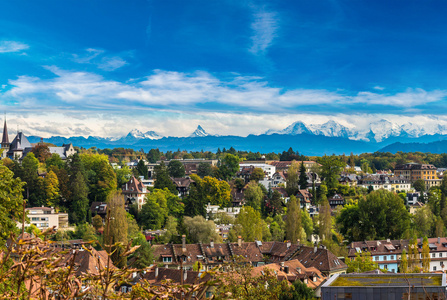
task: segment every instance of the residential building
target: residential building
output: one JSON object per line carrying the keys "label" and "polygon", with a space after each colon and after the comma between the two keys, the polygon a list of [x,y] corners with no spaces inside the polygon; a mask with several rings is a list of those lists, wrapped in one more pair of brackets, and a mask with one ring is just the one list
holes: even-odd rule
{"label": "residential building", "polygon": [[424,180],[427,191],[431,186],[438,186],[441,184],[441,180],[437,176],[437,169],[434,165],[428,164],[407,163],[405,164],[397,165],[394,170],[394,174],[397,176],[402,176],[409,180],[413,183],[417,180],[420,179]]}
{"label": "residential building", "polygon": [[312,247],[301,245],[300,243],[282,242],[245,242],[239,237],[237,243],[229,243],[217,244],[212,242],[208,244],[186,244],[185,238],[183,238],[182,244],[153,245],[155,262],[162,264],[166,267],[177,268],[181,264],[183,268],[190,269],[198,260],[207,271],[215,266],[227,262],[231,262],[237,256],[242,257],[245,261],[250,263],[255,267],[271,263],[278,263],[296,259],[306,268],[314,267],[326,276],[331,276],[338,273],[344,273],[347,269],[347,265],[336,257],[335,255],[324,247]]}
{"label": "residential building", "polygon": [[238,214],[239,214],[242,207],[226,207],[220,208],[220,206],[218,205],[211,205],[209,202],[206,207],[206,218],[209,219],[214,219],[218,213],[222,213],[232,217],[236,218]]}
{"label": "residential building", "polygon": [[[351,243],[348,248],[348,257],[354,259],[356,253],[360,253],[367,251],[370,253],[373,260],[378,263],[380,269],[386,269],[391,272],[394,273],[398,272],[401,259],[402,250],[405,250],[408,256],[409,250],[409,240],[391,240],[364,241]],[[447,237],[439,237],[437,238],[430,238],[428,239],[430,251],[430,271],[447,271]],[[417,243],[418,251],[420,253],[422,252],[422,238],[420,238]],[[419,258],[418,264],[421,266],[421,255],[419,254]]]}
{"label": "residential building", "polygon": [[[56,230],[61,229],[65,229],[69,226],[68,217],[68,213],[57,213],[53,207],[45,207],[34,207],[25,209],[30,221],[29,223],[25,223],[26,227],[31,225],[35,226],[42,231],[54,227]],[[21,222],[18,226],[21,227]]]}
{"label": "residential building", "polygon": [[328,199],[329,204],[331,208],[332,209],[336,209],[338,207],[343,207],[345,204],[345,200],[341,195],[337,194],[336,194],[329,198]]}
{"label": "residential building", "polygon": [[122,193],[124,197],[126,208],[130,205],[137,204],[138,206],[139,211],[145,203],[145,198],[148,191],[145,185],[142,184],[140,180],[139,180],[134,176],[132,174],[132,176],[127,183],[122,186]]}
{"label": "residential building", "polygon": [[[284,171],[288,169],[292,163],[292,161],[272,161],[268,163],[272,165],[273,166],[275,166],[277,171]],[[304,161],[304,165],[306,169],[306,172],[311,172],[314,166],[318,167],[321,166],[321,165],[314,161]],[[301,164],[301,161],[296,161],[300,164]]]}
{"label": "residential building", "polygon": [[240,167],[239,171],[241,171],[245,168],[252,168],[250,169],[258,168],[262,169],[268,178],[271,178],[276,171],[276,167],[273,165],[268,164],[264,163],[256,162],[245,162],[247,161],[239,163],[239,167]]}

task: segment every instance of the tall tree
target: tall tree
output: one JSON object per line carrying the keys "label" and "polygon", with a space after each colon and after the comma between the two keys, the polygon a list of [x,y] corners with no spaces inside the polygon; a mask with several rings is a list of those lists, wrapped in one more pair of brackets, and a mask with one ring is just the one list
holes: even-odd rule
{"label": "tall tree", "polygon": [[286,227],[286,239],[290,240],[291,242],[295,242],[299,239],[301,239],[302,234],[301,213],[300,206],[298,201],[295,196],[291,195],[287,208]]}
{"label": "tall tree", "polygon": [[11,232],[17,232],[17,222],[21,223],[23,215],[23,202],[24,202],[22,193],[23,187],[25,183],[20,180],[20,178],[14,178],[14,173],[2,164],[4,163],[0,160],[0,235],[0,243],[8,238]]}
{"label": "tall tree", "polygon": [[418,180],[414,181],[413,186],[416,191],[421,192],[425,192],[426,189],[425,182],[423,179],[416,179]]}
{"label": "tall tree", "polygon": [[260,213],[249,206],[244,206],[241,210],[236,219],[236,223],[233,229],[236,234],[242,237],[244,241],[251,242],[258,240],[263,240],[263,236],[265,232],[263,227],[267,228],[267,224],[262,219]]}
{"label": "tall tree", "polygon": [[152,149],[148,152],[147,157],[148,161],[151,163],[155,163],[161,159],[162,154],[158,148],[156,149]]}
{"label": "tall tree", "polygon": [[71,223],[80,224],[85,222],[87,217],[87,211],[89,207],[88,192],[88,187],[84,177],[80,171],[74,175],[74,178],[70,185],[72,193],[69,202],[69,219]]}
{"label": "tall tree", "polygon": [[299,181],[298,183],[300,187],[300,189],[307,189],[307,181],[308,179],[306,173],[306,169],[304,165],[304,161],[302,161],[300,165],[299,174]]}
{"label": "tall tree", "polygon": [[418,238],[414,237],[409,241],[409,246],[408,268],[409,272],[413,272],[417,267],[418,269],[419,261],[419,253],[417,245],[417,239]]}
{"label": "tall tree", "polygon": [[264,194],[259,186],[255,181],[251,181],[247,186],[247,187],[244,192],[245,204],[252,207],[256,210],[259,211],[261,210],[261,206],[264,198]]}
{"label": "tall tree", "polygon": [[408,273],[408,260],[407,256],[406,251],[407,250],[403,249],[401,255],[400,269],[400,273]]}
{"label": "tall tree", "polygon": [[342,170],[346,165],[334,155],[330,156],[325,155],[317,160],[321,165],[321,175],[322,179],[326,184],[329,190],[337,187],[338,183],[338,179]]}
{"label": "tall tree", "polygon": [[430,260],[431,262],[430,254],[430,250],[428,240],[426,236],[423,239],[422,251],[421,256],[422,254],[422,268],[424,272],[429,272],[430,270]]}
{"label": "tall tree", "polygon": [[26,198],[29,199],[31,194],[34,193],[37,188],[38,180],[38,173],[39,163],[38,159],[34,156],[34,153],[30,152],[23,158],[22,163],[22,175],[21,179],[26,182]]}
{"label": "tall tree", "polygon": [[108,160],[107,156],[103,154],[80,154],[82,164],[88,171],[88,177],[89,191],[89,195],[90,203],[94,201],[98,201],[105,202],[109,197],[113,195],[117,188],[117,184],[116,175]]}
{"label": "tall tree", "polygon": [[59,198],[60,200],[59,191],[59,182],[57,176],[54,172],[50,170],[47,174],[44,179],[44,185],[47,202],[47,205],[51,207],[55,207],[59,205]]}
{"label": "tall tree", "polygon": [[137,171],[139,176],[143,176],[146,180],[148,177],[148,169],[143,159],[140,159],[136,167],[136,171]]}
{"label": "tall tree", "polygon": [[178,192],[176,187],[174,183],[169,176],[169,174],[167,168],[163,162],[159,165],[158,165],[154,168],[155,176],[155,180],[154,187],[157,189],[161,189],[168,188],[171,192],[172,193],[177,194]]}
{"label": "tall tree", "polygon": [[201,177],[202,178],[206,176],[212,176],[213,174],[213,170],[211,164],[203,162],[200,162],[197,169],[197,175]]}
{"label": "tall tree", "polygon": [[[108,214],[105,228],[104,237],[106,245],[105,249],[112,254],[111,258],[115,266],[120,267],[124,267],[127,261],[125,256],[122,256],[123,253],[128,241],[128,236],[127,238],[128,231],[127,214],[124,205],[124,197],[119,193],[114,193],[109,199],[107,205]],[[117,243],[121,243],[121,246],[115,244]]]}
{"label": "tall tree", "polygon": [[372,260],[371,253],[367,251],[365,251],[361,253],[356,253],[355,258],[353,259],[349,259],[349,257],[346,261],[347,267],[348,265],[347,273],[358,272],[365,272],[375,270],[379,268],[378,263]]}
{"label": "tall tree", "polygon": [[167,166],[169,174],[172,178],[180,178],[185,176],[185,168],[183,164],[183,163],[178,160],[171,160]]}
{"label": "tall tree", "polygon": [[332,238],[332,224],[331,209],[328,201],[326,200],[321,204],[320,208],[319,217],[319,234],[321,239],[324,240],[331,240]]}
{"label": "tall tree", "polygon": [[290,195],[295,195],[298,191],[300,189],[299,182],[299,172],[300,166],[298,162],[294,161],[293,160],[287,171],[286,189],[289,196]]}

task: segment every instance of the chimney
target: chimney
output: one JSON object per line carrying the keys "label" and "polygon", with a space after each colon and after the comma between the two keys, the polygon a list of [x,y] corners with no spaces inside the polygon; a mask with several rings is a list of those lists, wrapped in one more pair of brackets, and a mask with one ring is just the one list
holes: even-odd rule
{"label": "chimney", "polygon": [[187,270],[183,270],[183,281],[186,281],[187,279]]}
{"label": "chimney", "polygon": [[291,244],[291,241],[289,240],[286,242],[287,248],[290,248]]}
{"label": "chimney", "polygon": [[439,236],[437,239],[437,243],[440,244],[441,242],[441,238]]}
{"label": "chimney", "polygon": [[284,267],[284,262],[280,262],[280,266],[283,267]]}
{"label": "chimney", "polygon": [[182,235],[182,251],[185,252],[186,252],[186,236],[184,235]]}
{"label": "chimney", "polygon": [[210,241],[210,247],[213,248],[214,248],[214,241],[212,238]]}
{"label": "chimney", "polygon": [[387,239],[387,243],[390,243],[391,242],[390,239]]}
{"label": "chimney", "polygon": [[284,269],[284,271],[287,275],[289,272],[289,266],[285,266]]}
{"label": "chimney", "polygon": [[241,247],[242,243],[242,237],[240,236],[238,236],[238,246]]}
{"label": "chimney", "polygon": [[315,241],[314,246],[314,253],[318,252],[317,251],[317,244]]}
{"label": "chimney", "polygon": [[158,274],[159,270],[157,266],[155,269],[155,278],[159,277],[158,276]]}

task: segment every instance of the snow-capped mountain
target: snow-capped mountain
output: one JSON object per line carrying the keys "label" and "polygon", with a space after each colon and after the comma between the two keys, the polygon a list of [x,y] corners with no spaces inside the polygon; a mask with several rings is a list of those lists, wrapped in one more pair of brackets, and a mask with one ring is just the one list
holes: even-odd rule
{"label": "snow-capped mountain", "polygon": [[332,120],[329,120],[329,121],[323,124],[319,125],[310,125],[309,127],[313,134],[318,135],[322,135],[332,137],[345,137],[345,138],[349,137],[349,129],[346,127]]}
{"label": "snow-capped mountain", "polygon": [[301,134],[303,133],[312,134],[312,133],[303,122],[299,121],[290,125],[286,128],[282,130],[268,130],[265,134],[269,135],[277,133],[277,134],[281,134],[294,135]]}
{"label": "snow-capped mountain", "polygon": [[415,138],[425,135],[432,135],[436,134],[445,135],[447,134],[447,125],[438,124],[431,126],[423,126],[409,122],[402,125],[383,119],[370,123],[366,128],[357,128],[353,125],[351,129],[332,120],[330,120],[323,124],[306,124],[300,121],[294,123],[282,130],[269,130],[264,134],[268,135],[275,134],[273,133],[288,135],[296,135],[304,133],[317,135],[321,135],[329,137],[339,137],[348,138],[352,140],[357,140],[381,142],[382,141],[392,137]]}
{"label": "snow-capped mountain", "polygon": [[137,139],[146,139],[157,140],[162,138],[163,137],[153,131],[148,131],[144,133],[137,129],[134,129],[130,131],[126,137],[129,137]]}
{"label": "snow-capped mountain", "polygon": [[199,124],[197,128],[189,137],[201,137],[210,136],[210,134],[208,134]]}

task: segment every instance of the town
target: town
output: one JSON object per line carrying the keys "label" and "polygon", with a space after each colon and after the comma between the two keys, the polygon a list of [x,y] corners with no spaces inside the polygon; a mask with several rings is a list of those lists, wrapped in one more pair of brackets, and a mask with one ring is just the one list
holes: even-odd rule
{"label": "town", "polygon": [[[363,279],[366,286],[381,276],[387,276],[397,281],[412,280],[420,291],[427,289],[436,294],[445,286],[445,271],[447,267],[447,242],[446,233],[447,155],[424,153],[373,153],[315,157],[302,156],[291,148],[281,153],[257,153],[223,149],[216,152],[163,152],[153,148],[147,152],[121,148],[112,149],[82,148],[69,144],[58,146],[42,141],[32,145],[23,132],[18,132],[10,143],[7,124],[5,119],[1,145],[1,244],[0,261],[2,265],[15,265],[10,270],[4,269],[0,275],[4,283],[0,287],[4,295],[18,295],[14,287],[19,284],[33,297],[64,295],[71,292],[77,299],[86,294],[112,293],[120,298],[154,295],[165,292],[176,298],[180,297],[227,299],[311,299],[315,298],[332,299],[341,285],[345,294],[359,293],[348,282]],[[52,263],[55,271],[71,265],[74,270],[60,277],[44,266]],[[439,280],[420,285],[425,273],[440,276]],[[104,274],[108,274],[108,290],[101,290],[100,284]],[[74,285],[59,288],[54,283],[62,278]],[[13,283],[17,271],[22,273],[22,281]],[[76,287],[74,283],[78,277],[82,279]],[[34,260],[40,256],[45,257],[38,263]],[[18,263],[28,266],[20,269]]]}

